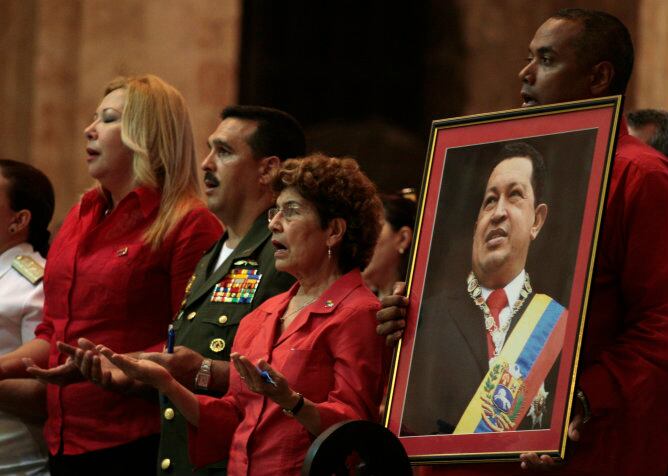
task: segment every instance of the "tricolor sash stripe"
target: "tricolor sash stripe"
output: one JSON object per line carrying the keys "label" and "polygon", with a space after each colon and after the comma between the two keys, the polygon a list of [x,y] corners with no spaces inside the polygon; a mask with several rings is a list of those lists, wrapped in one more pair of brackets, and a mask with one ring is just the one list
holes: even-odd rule
{"label": "tricolor sash stripe", "polygon": [[476,433],[516,429],[520,424],[539,388],[560,352],[563,341],[563,335],[567,313],[564,307],[545,294],[536,294],[518,320],[517,324],[504,346],[499,356],[495,358],[455,429],[454,434]]}

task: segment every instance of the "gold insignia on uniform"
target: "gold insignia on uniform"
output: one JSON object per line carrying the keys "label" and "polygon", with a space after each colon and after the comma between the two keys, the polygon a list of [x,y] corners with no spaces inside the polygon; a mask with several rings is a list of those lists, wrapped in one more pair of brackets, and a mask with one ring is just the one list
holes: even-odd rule
{"label": "gold insignia on uniform", "polygon": [[[252,303],[253,298],[260,283],[262,276],[258,268],[232,268],[214,288],[210,301],[213,302],[248,304]],[[248,263],[246,260],[242,262]],[[235,265],[240,262],[239,260]]]}
{"label": "gold insignia on uniform", "polygon": [[185,293],[186,297],[190,293],[192,286],[196,279],[196,275],[194,273],[190,278],[186,286],[185,291]]}
{"label": "gold insignia on uniform", "polygon": [[161,468],[163,471],[167,471],[170,468],[171,464],[171,460],[168,458],[166,458],[161,461]]}
{"label": "gold insignia on uniform", "polygon": [[222,351],[225,347],[225,341],[221,338],[216,338],[211,341],[211,342],[209,347],[212,352],[218,353]]}
{"label": "gold insignia on uniform", "polygon": [[173,420],[175,416],[175,411],[171,408],[166,408],[164,411],[164,418],[167,420]]}
{"label": "gold insignia on uniform", "polygon": [[128,253],[128,246],[120,248],[116,251],[116,255],[119,257],[126,256]]}
{"label": "gold insignia on uniform", "polygon": [[245,260],[238,260],[234,262],[234,266],[243,266],[247,264],[247,261]]}
{"label": "gold insignia on uniform", "polygon": [[197,313],[195,312],[197,311],[194,311],[190,312],[187,316],[187,320],[193,320]]}
{"label": "gold insignia on uniform", "polygon": [[44,273],[44,267],[29,256],[23,255],[19,255],[12,261],[12,266],[15,270],[32,284],[34,285],[38,283],[42,280]]}
{"label": "gold insignia on uniform", "polygon": [[218,320],[218,321],[220,325],[224,325],[228,320],[228,316],[226,315],[221,315]]}

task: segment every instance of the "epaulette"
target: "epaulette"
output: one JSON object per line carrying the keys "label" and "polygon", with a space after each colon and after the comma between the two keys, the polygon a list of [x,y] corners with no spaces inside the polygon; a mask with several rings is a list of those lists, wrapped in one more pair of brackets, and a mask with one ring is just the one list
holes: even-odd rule
{"label": "epaulette", "polygon": [[44,267],[37,262],[32,257],[25,255],[19,255],[13,260],[12,265],[14,269],[31,283],[34,285],[38,284],[42,279],[44,275]]}

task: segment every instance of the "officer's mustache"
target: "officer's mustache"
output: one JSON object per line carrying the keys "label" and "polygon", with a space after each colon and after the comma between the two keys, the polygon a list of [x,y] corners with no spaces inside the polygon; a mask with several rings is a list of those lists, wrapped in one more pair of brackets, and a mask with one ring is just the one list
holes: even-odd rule
{"label": "officer's mustache", "polygon": [[205,171],[204,177],[204,181],[208,187],[216,187],[221,184],[220,183],[218,179],[214,176],[212,172],[208,171]]}

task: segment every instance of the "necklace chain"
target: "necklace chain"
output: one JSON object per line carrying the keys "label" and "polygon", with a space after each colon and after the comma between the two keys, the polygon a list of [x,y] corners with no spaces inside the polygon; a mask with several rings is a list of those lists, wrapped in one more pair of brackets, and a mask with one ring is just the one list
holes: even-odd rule
{"label": "necklace chain", "polygon": [[297,309],[289,313],[285,314],[281,317],[279,319],[282,323],[289,317],[297,313],[313,302],[318,299],[319,296],[317,296],[312,299],[308,301]]}
{"label": "necklace chain", "polygon": [[500,326],[497,325],[485,300],[482,295],[482,290],[474,273],[470,272],[467,279],[467,290],[476,305],[483,311],[485,327],[490,334],[495,347],[494,352],[495,356],[499,354],[503,346],[507,331],[514,316],[523,304],[532,291],[529,274],[525,271],[525,277],[522,289],[520,291],[519,299],[512,305],[510,317]]}

